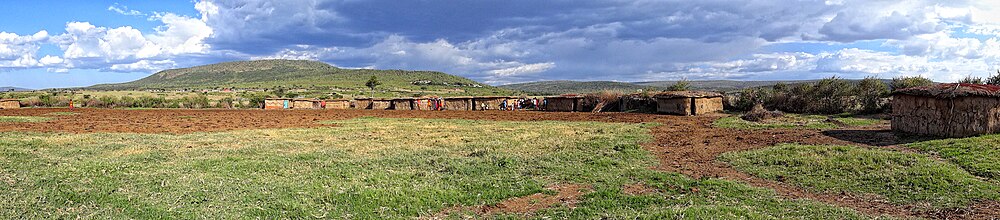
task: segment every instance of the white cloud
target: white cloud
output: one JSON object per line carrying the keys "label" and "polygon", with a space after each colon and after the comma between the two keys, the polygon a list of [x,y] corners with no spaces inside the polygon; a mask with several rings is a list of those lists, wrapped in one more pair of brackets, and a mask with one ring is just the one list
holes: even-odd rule
{"label": "white cloud", "polygon": [[130,9],[126,6],[120,5],[116,3],[107,8],[108,11],[116,12],[116,13],[124,15],[133,16],[145,16],[145,13],[136,10],[132,10]]}
{"label": "white cloud", "polygon": [[115,64],[110,67],[110,70],[122,72],[153,72],[157,71],[176,67],[176,62],[169,60],[149,61],[151,60],[141,60],[133,63],[123,64]]}
{"label": "white cloud", "polygon": [[556,66],[554,62],[549,62],[545,63],[541,63],[529,64],[508,68],[489,71],[494,75],[503,77],[504,76],[511,76],[516,75],[538,73],[543,72],[553,68]]}

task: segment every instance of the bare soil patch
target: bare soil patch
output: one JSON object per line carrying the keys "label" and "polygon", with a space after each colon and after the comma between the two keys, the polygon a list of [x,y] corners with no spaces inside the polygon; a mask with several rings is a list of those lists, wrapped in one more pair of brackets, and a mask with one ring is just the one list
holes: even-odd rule
{"label": "bare soil patch", "polygon": [[486,206],[464,207],[457,207],[449,208],[422,219],[442,219],[452,214],[466,212],[470,212],[484,216],[490,216],[500,214],[518,214],[524,216],[530,216],[534,213],[542,209],[562,205],[572,208],[579,202],[579,197],[584,194],[588,193],[592,190],[590,186],[577,184],[556,184],[545,189],[556,191],[556,195],[552,195],[541,193],[536,193],[531,195],[509,199],[495,205]]}

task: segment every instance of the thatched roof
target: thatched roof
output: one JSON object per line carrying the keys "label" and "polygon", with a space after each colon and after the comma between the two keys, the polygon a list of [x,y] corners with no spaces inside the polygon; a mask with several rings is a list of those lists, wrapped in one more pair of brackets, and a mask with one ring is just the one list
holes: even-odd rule
{"label": "thatched roof", "polygon": [[673,98],[706,98],[723,97],[723,95],[719,93],[715,92],[695,91],[671,91],[667,92],[664,92],[654,95],[654,98],[670,99]]}
{"label": "thatched roof", "polygon": [[446,97],[442,99],[473,99],[473,97],[469,96],[461,96],[459,97]]}
{"label": "thatched roof", "polygon": [[21,101],[18,99],[0,99],[0,102],[13,101]]}
{"label": "thatched roof", "polygon": [[981,97],[1000,97],[1000,86],[973,84],[964,84],[952,83],[950,84],[941,84],[926,86],[916,87],[898,90],[892,93],[894,95],[907,95],[938,98],[945,99],[949,99],[974,96]]}

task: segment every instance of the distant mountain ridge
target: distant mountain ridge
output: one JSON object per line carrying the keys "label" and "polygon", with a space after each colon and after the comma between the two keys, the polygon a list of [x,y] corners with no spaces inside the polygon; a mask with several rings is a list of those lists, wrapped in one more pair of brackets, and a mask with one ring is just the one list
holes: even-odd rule
{"label": "distant mountain ridge", "polygon": [[7,86],[9,87],[0,87],[0,92],[9,92],[14,91],[12,92],[27,91],[31,91],[32,89],[21,88],[17,87],[11,87]]}
{"label": "distant mountain ridge", "polygon": [[85,89],[106,90],[169,89],[247,88],[317,88],[354,91],[367,90],[364,83],[372,76],[376,76],[382,84],[379,88],[396,90],[447,91],[461,90],[465,94],[506,94],[510,92],[465,78],[435,71],[379,70],[367,69],[341,69],[322,62],[299,60],[256,60],[228,62],[185,68],[166,70],[132,82],[94,85]]}

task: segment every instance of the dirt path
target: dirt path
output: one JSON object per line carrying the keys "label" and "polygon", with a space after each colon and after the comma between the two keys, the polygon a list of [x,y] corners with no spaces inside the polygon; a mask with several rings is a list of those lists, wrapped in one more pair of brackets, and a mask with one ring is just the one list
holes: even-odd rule
{"label": "dirt path", "polygon": [[[681,173],[696,178],[706,177],[721,178],[742,181],[754,186],[774,189],[780,195],[786,198],[798,199],[805,198],[851,208],[870,215],[890,215],[900,217],[914,217],[974,219],[990,219],[1000,215],[1000,205],[995,202],[976,204],[967,208],[934,212],[917,212],[917,207],[895,205],[871,196],[814,193],[789,184],[757,178],[735,170],[727,164],[715,159],[724,152],[749,150],[768,147],[783,143],[852,145],[875,147],[899,148],[899,144],[917,141],[916,137],[897,137],[886,130],[886,125],[850,130],[744,130],[713,128],[710,123],[724,115],[690,117],[621,113],[573,113],[523,112],[413,111],[332,110],[128,110],[93,109],[19,109],[0,111],[0,115],[33,116],[53,117],[51,121],[36,123],[0,123],[0,131],[51,131],[75,133],[109,132],[158,133],[186,133],[271,128],[312,127],[327,126],[315,122],[325,120],[348,119],[367,116],[393,118],[435,118],[519,121],[559,120],[566,121],[639,122],[656,122],[663,125],[651,129],[656,140],[645,147],[657,155],[660,161],[659,170]],[[79,114],[66,116],[45,116],[48,112],[71,112]],[[506,210],[496,207],[492,210]],[[532,211],[517,209],[513,211]]]}

